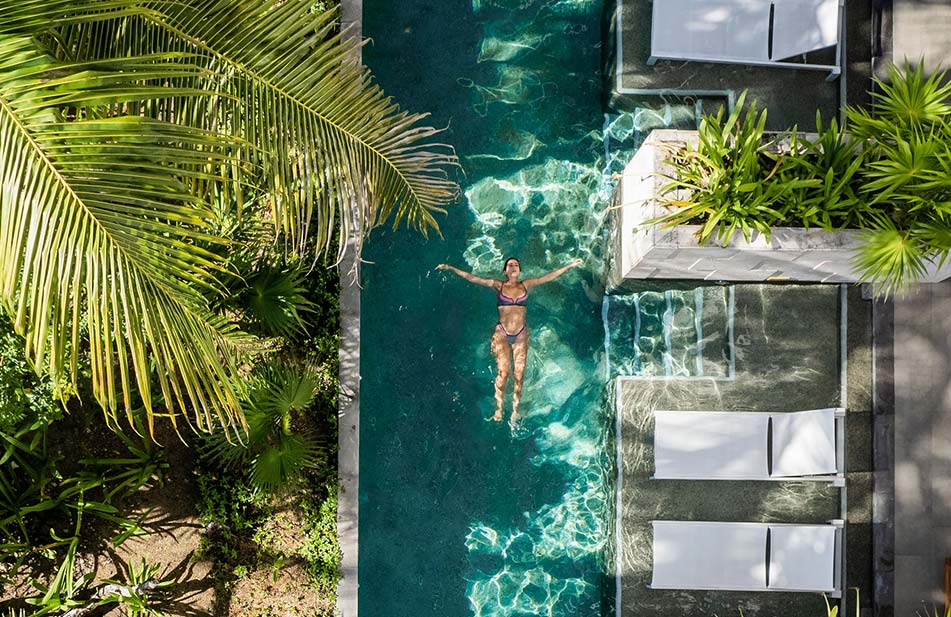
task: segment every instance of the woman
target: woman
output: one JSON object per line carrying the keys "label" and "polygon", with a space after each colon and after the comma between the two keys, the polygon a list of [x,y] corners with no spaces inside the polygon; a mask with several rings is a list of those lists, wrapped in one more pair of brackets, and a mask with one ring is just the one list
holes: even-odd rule
{"label": "woman", "polygon": [[436,270],[449,270],[469,282],[491,288],[496,292],[499,320],[492,333],[491,350],[497,364],[497,375],[495,379],[495,412],[492,419],[500,422],[503,418],[503,400],[507,380],[514,365],[514,382],[512,412],[509,423],[514,426],[519,419],[518,406],[520,401],[529,342],[529,334],[526,324],[527,302],[529,291],[539,285],[553,280],[568,270],[581,264],[582,259],[576,259],[564,266],[541,276],[520,281],[521,270],[519,260],[513,257],[505,260],[503,268],[504,280],[484,278],[446,264],[438,264]]}

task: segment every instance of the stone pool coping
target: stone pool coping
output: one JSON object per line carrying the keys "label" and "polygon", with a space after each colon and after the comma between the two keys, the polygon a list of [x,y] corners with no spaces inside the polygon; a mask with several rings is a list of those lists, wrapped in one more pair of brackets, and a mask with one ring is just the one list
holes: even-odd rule
{"label": "stone pool coping", "polygon": [[[360,388],[360,288],[353,275],[359,238],[352,235],[347,244],[347,253],[340,266],[340,309],[341,331],[339,380],[340,386],[338,417],[338,471],[339,479],[338,496],[337,535],[342,556],[340,568],[341,576],[337,586],[336,613],[342,617],[358,617],[359,452]],[[341,23],[351,37],[362,38],[362,0],[341,0]],[[351,228],[360,234],[359,219],[355,217]],[[362,60],[358,49],[356,61]]]}

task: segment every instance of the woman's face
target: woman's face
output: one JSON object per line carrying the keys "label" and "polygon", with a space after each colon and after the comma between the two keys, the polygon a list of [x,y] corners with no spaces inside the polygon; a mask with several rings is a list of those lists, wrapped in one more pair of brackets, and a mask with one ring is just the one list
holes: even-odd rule
{"label": "woman's face", "polygon": [[513,278],[517,279],[520,274],[520,265],[517,259],[509,259],[505,265],[505,274],[507,278]]}

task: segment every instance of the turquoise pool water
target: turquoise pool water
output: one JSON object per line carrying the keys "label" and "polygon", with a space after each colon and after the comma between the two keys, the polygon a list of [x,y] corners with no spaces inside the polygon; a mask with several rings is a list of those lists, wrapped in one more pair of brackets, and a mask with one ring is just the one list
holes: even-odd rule
{"label": "turquoise pool water", "polygon": [[[378,230],[366,248],[362,297],[359,606],[362,617],[440,616],[600,615],[609,612],[614,577],[610,573],[613,455],[608,444],[611,421],[605,385],[607,372],[601,281],[604,219],[613,185],[611,178],[641,139],[641,129],[670,123],[670,108],[605,117],[601,109],[602,7],[599,0],[363,0],[364,35],[372,40],[363,55],[384,89],[408,109],[433,111],[433,124],[450,127],[442,138],[456,147],[465,171],[462,200],[441,222],[444,239],[424,239],[407,231]],[[443,261],[485,276],[500,276],[502,261],[508,255],[519,256],[526,276],[535,276],[581,256],[586,264],[532,293],[529,312],[531,345],[521,411],[526,417],[520,431],[492,422],[494,365],[488,342],[497,318],[493,293],[433,268]]]}

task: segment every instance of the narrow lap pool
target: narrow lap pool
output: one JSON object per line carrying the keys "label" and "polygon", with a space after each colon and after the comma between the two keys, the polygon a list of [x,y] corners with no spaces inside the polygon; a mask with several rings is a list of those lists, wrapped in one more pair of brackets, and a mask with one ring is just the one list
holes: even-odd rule
{"label": "narrow lap pool", "polygon": [[[606,443],[610,423],[606,401],[600,280],[602,219],[611,188],[601,105],[601,3],[596,0],[363,0],[364,35],[372,39],[363,56],[385,89],[411,110],[432,110],[435,125],[449,126],[444,139],[455,146],[466,171],[463,200],[441,221],[444,238],[425,240],[409,232],[377,232],[367,247],[361,303],[361,377],[359,608],[362,617],[436,616],[602,615],[602,597],[613,597],[604,554],[610,547],[613,461]],[[533,292],[528,317],[532,337],[522,405],[525,428],[514,435],[507,425],[492,422],[494,364],[488,342],[497,318],[493,293],[432,269],[443,261],[485,276],[499,276],[504,256],[518,255],[527,276],[535,276],[581,256],[586,265]]]}

